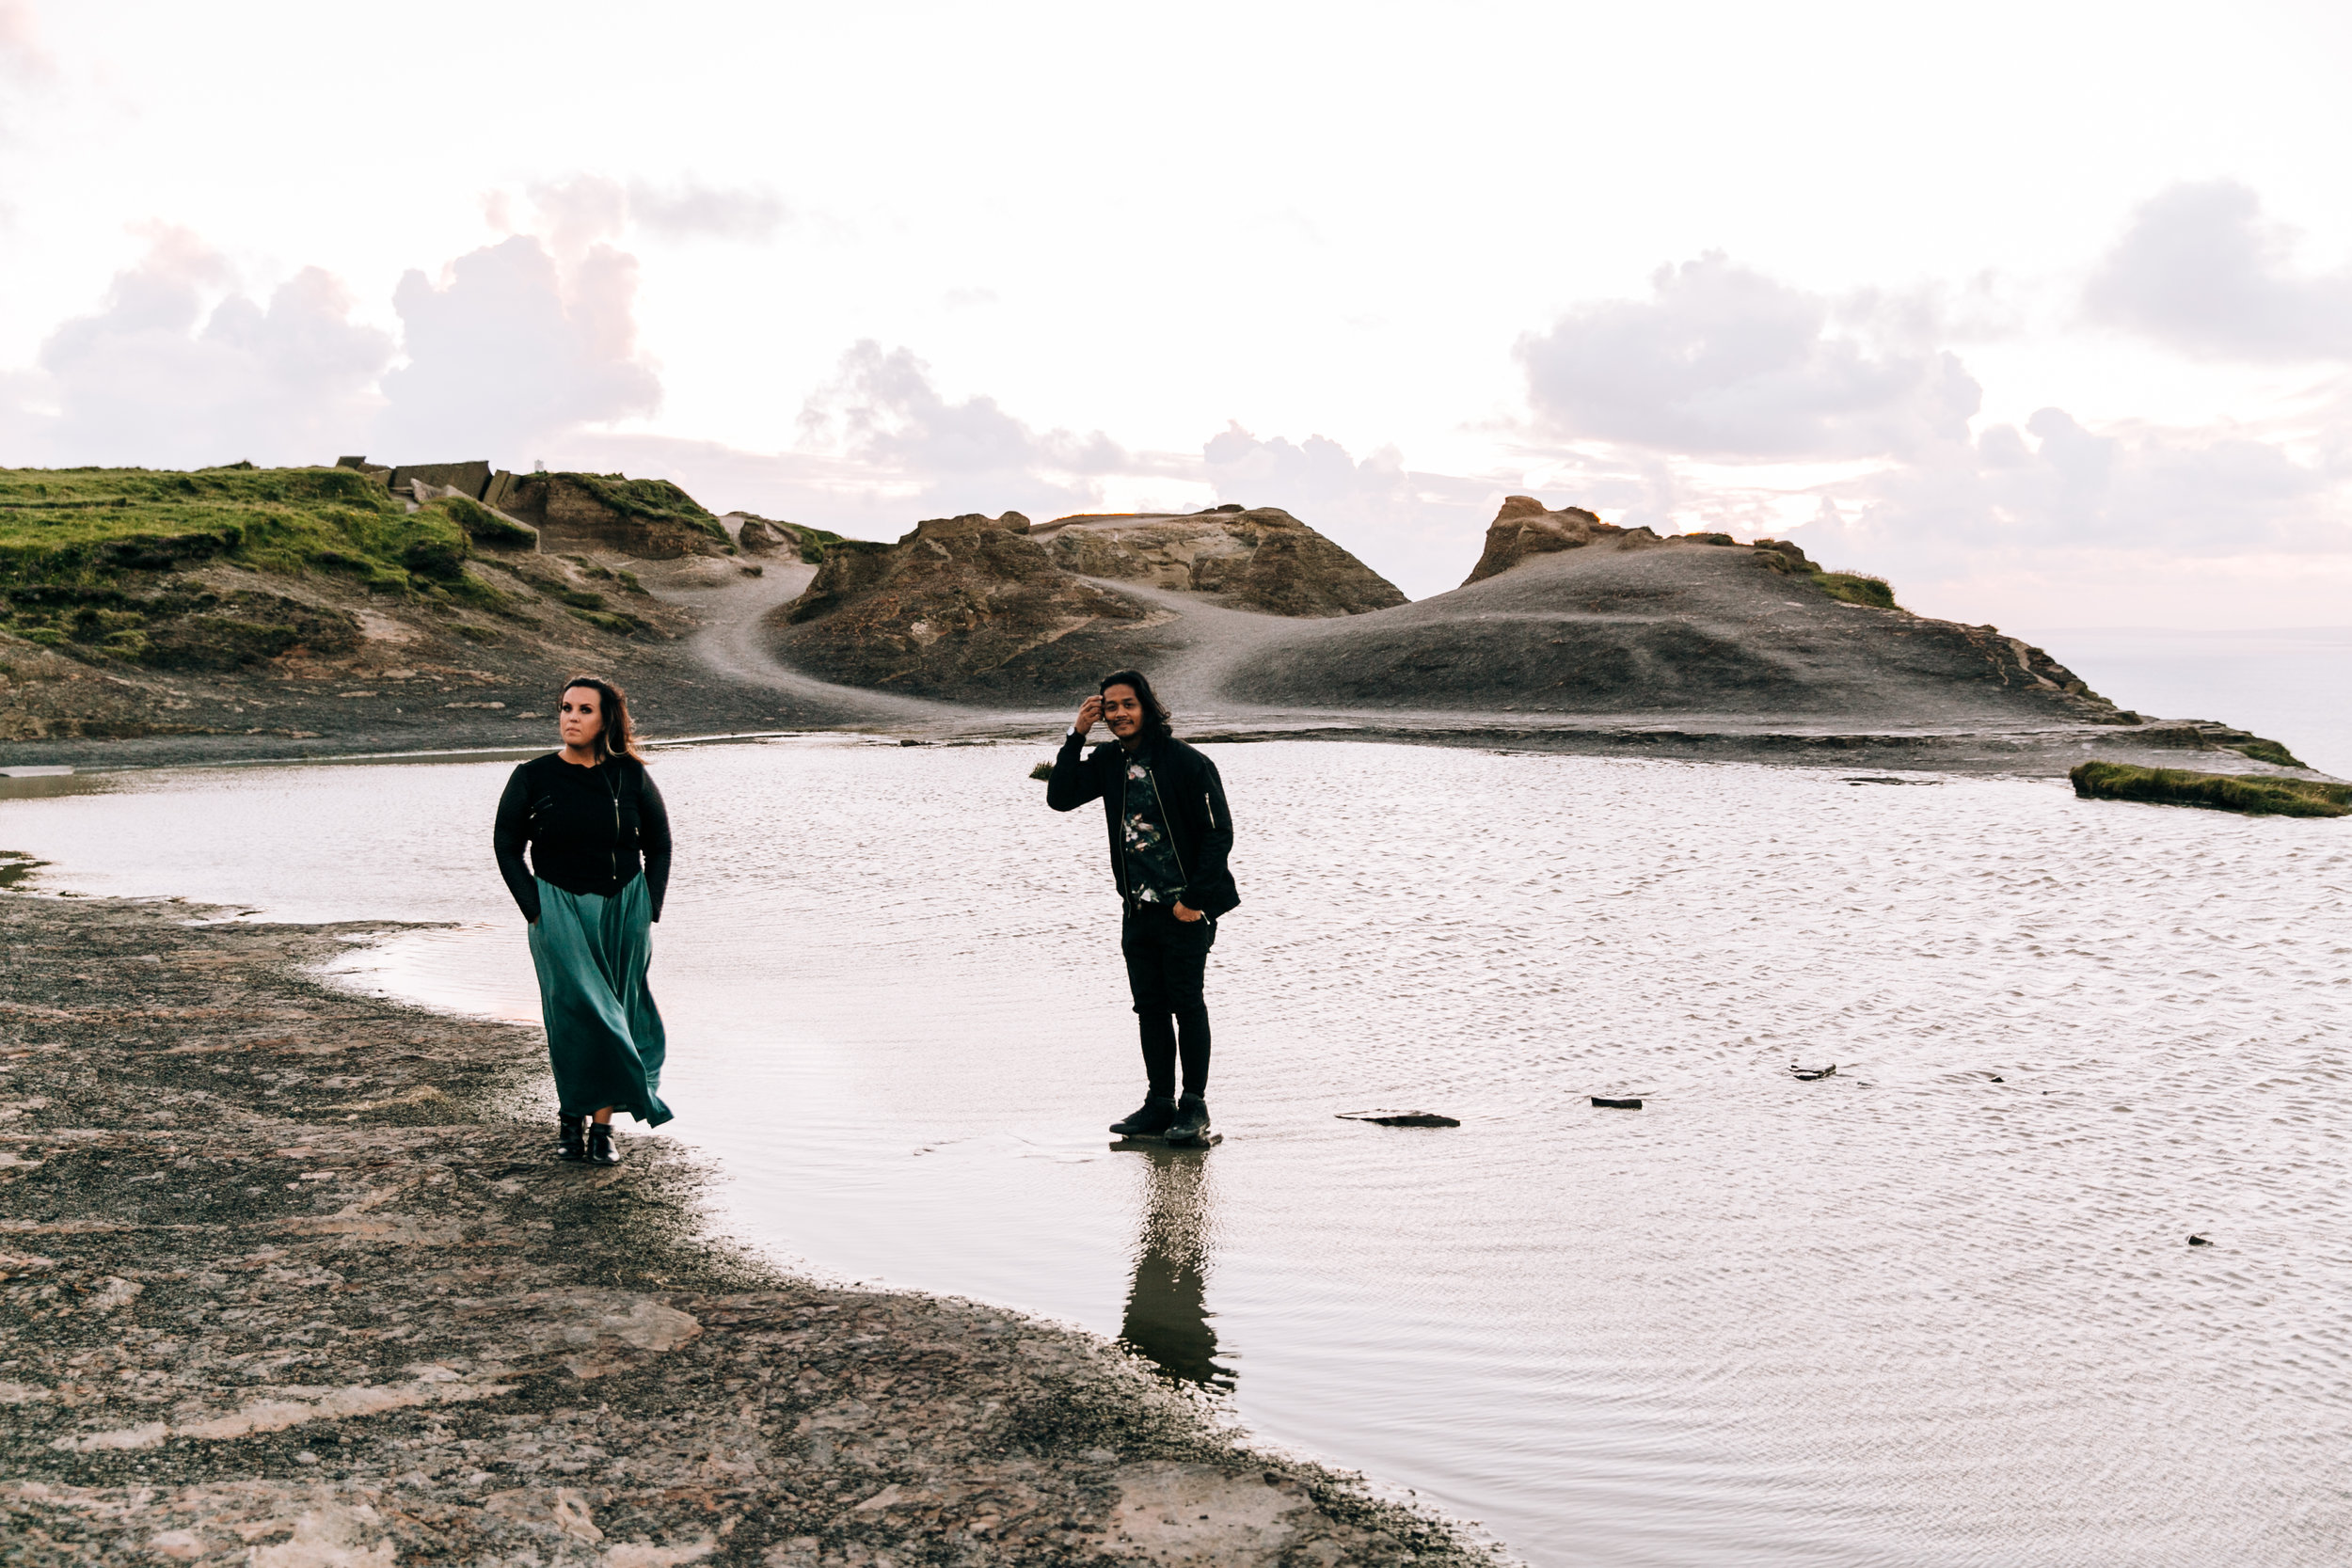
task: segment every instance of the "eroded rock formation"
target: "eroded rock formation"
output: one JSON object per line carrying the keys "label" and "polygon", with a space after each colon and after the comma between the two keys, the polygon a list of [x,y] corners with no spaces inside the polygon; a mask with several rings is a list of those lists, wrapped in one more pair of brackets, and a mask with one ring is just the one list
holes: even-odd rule
{"label": "eroded rock formation", "polygon": [[1102,586],[1097,578],[1189,596],[1205,605],[1301,618],[1343,617],[1406,602],[1401,593],[1332,542],[1279,509],[1232,509],[1190,515],[1077,516],[1037,527],[1019,513],[928,520],[895,544],[830,543],[818,577],[782,617],[781,651],[792,661],[833,681],[939,695],[1012,695],[1067,687],[1120,661],[1168,650],[1152,630],[1178,620],[1181,610]]}
{"label": "eroded rock formation", "polygon": [[1794,543],[1764,539],[1744,546],[1721,534],[1660,537],[1648,530],[1613,528],[1581,508],[1547,509],[1529,498],[1510,498],[1487,531],[1485,554],[1462,589],[1263,648],[1224,679],[1226,696],[1265,705],[1603,716],[1683,716],[1711,724],[1790,723],[1883,726],[2059,722],[2137,724],[2042,650],[1994,630],[1922,618],[1897,608],[1879,580],[1823,571]]}
{"label": "eroded rock formation", "polygon": [[1208,594],[1235,607],[1289,616],[1332,616],[1363,613],[1406,603],[1406,595],[1341,546],[1279,508],[1224,507],[1187,515],[1075,515],[1041,525],[1033,533],[1047,542],[1055,563],[1077,575],[1141,582],[1157,588]]}
{"label": "eroded rock formation", "polygon": [[1549,511],[1537,499],[1523,495],[1506,497],[1486,533],[1483,552],[1462,586],[1466,587],[1496,576],[1535,556],[1581,547],[1602,538],[1621,541],[1634,547],[1665,542],[1645,527],[1629,531],[1602,521],[1597,514],[1577,506]]}
{"label": "eroded rock formation", "polygon": [[[809,588],[783,612],[782,648],[793,660],[842,683],[926,692],[987,691],[1001,689],[1006,668],[1020,660],[1030,677],[1060,667],[1049,651],[1071,636],[1106,624],[1132,626],[1152,618],[1143,605],[1086,581],[1057,565],[1046,548],[1029,536],[1029,519],[1009,511],[995,519],[978,514],[924,521],[894,545],[852,540],[832,546]],[[1076,658],[1076,668],[1091,667],[1091,655]]]}
{"label": "eroded rock formation", "polygon": [[494,508],[538,530],[546,549],[608,548],[646,560],[669,560],[693,554],[724,554],[733,546],[719,520],[675,484],[664,481],[564,472],[494,476],[488,487]]}

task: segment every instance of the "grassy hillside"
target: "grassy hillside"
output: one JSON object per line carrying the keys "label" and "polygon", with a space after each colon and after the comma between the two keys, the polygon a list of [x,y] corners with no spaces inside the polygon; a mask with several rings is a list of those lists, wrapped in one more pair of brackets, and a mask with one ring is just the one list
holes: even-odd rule
{"label": "grassy hillside", "polygon": [[[340,468],[258,469],[243,466],[184,472],[137,469],[0,469],[0,629],[84,657],[184,667],[226,667],[274,657],[300,643],[331,648],[356,634],[350,616],[278,591],[294,579],[323,573],[376,594],[495,609],[508,597],[469,572],[469,523],[476,533],[503,527],[488,510],[453,497],[412,514],[367,475]],[[191,575],[217,563],[251,574],[250,584]]]}

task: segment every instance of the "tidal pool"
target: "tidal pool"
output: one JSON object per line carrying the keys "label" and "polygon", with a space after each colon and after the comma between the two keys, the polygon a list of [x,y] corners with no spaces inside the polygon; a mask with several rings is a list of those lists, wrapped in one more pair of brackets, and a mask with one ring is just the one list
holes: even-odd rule
{"label": "tidal pool", "polygon": [[[1851,784],[1836,773],[1307,742],[1215,748],[1240,826],[1241,909],[1224,922],[1210,974],[1218,1048],[1210,1099],[1227,1143],[1204,1155],[1118,1150],[1103,1129],[1139,1089],[1099,816],[1051,814],[1026,770],[1048,747],[910,748],[812,738],[659,753],[680,847],[654,980],[672,1030],[671,1129],[723,1165],[725,1221],[746,1240],[833,1276],[977,1296],[1087,1324],[1225,1400],[1250,1428],[1480,1521],[1530,1561],[1551,1564],[2337,1564],[2352,1557],[2352,1204],[2345,1193],[2352,822],[2278,821],[2076,800],[2059,784],[1972,780]],[[37,886],[211,900],[272,918],[454,921],[352,950],[342,981],[491,1017],[536,1018],[523,934],[489,860],[489,819],[508,762],[171,771],[5,785],[0,847],[50,861]],[[1382,1128],[1336,1117],[1373,1105],[1446,1112],[1460,1128]],[[1641,1111],[1595,1109],[1592,1096],[1641,1096]]]}

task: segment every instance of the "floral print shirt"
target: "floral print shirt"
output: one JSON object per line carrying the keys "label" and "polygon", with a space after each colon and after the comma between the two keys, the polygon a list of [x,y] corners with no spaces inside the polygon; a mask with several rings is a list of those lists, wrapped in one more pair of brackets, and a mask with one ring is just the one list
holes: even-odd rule
{"label": "floral print shirt", "polygon": [[1127,882],[1131,899],[1141,904],[1174,904],[1185,884],[1185,878],[1164,824],[1159,820],[1160,803],[1149,764],[1133,756],[1127,760],[1124,792],[1122,832]]}

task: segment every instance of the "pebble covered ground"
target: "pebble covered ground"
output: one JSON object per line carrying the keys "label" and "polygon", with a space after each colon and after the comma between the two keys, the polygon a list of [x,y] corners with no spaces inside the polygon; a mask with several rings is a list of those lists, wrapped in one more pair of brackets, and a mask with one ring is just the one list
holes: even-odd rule
{"label": "pebble covered ground", "polygon": [[223,923],[190,904],[55,898],[0,894],[0,1563],[243,1563],[254,1568],[394,1568],[394,1564],[805,1565],[1148,1562],[1438,1564],[1494,1560],[1456,1527],[1373,1495],[1359,1479],[1253,1449],[1209,1409],[1095,1338],[964,1301],[828,1287],[786,1274],[707,1235],[696,1196],[707,1175],[672,1147],[624,1140],[627,1163],[610,1171],[556,1162],[537,1103],[544,1054],[537,1032],[429,1014],[333,990],[303,972],[341,944],[339,928]]}

